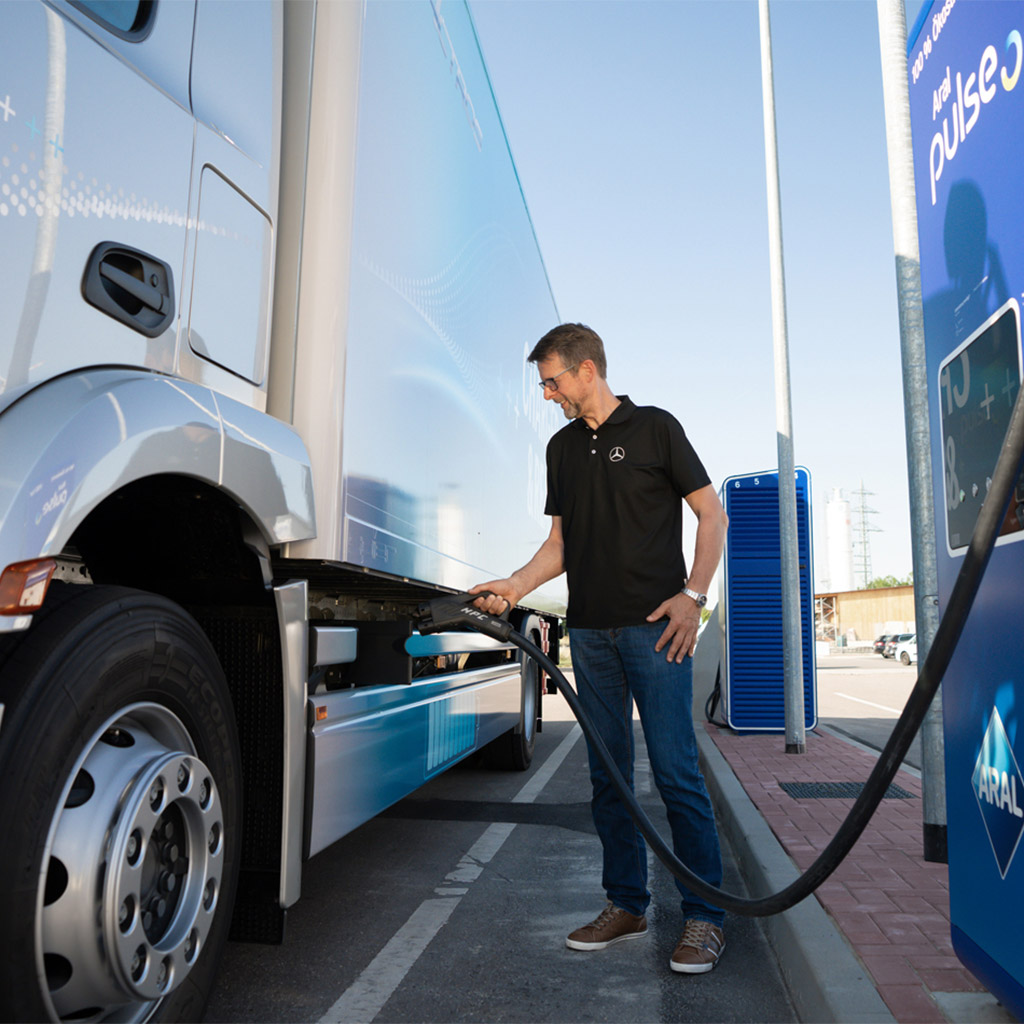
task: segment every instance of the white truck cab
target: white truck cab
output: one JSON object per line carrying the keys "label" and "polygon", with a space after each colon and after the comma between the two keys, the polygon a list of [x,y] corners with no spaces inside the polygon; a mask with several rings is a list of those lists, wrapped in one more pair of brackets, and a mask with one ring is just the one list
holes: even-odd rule
{"label": "white truck cab", "polygon": [[[0,851],[0,1017],[40,1020],[199,1020],[226,936],[281,941],[287,908],[300,897],[302,862],[451,764],[482,747],[513,769],[528,766],[539,724],[543,678],[511,648],[472,634],[419,635],[414,614],[419,601],[490,578],[525,562],[545,537],[543,448],[555,424],[524,361],[530,346],[558,317],[465,2],[328,3],[311,0],[35,0],[4,6],[0,50],[0,819],[12,824]],[[518,629],[543,644],[557,625],[565,595],[553,586],[513,613]]]}

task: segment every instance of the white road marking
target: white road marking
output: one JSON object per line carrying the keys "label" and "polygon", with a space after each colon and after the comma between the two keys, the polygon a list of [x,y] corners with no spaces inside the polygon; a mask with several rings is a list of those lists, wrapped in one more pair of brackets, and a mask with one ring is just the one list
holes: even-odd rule
{"label": "white road marking", "polygon": [[[455,868],[445,876],[445,886],[434,890],[444,897],[425,900],[317,1023],[324,1024],[370,1023],[378,1015],[433,939],[446,923],[468,889],[449,887],[450,883],[470,883],[480,876],[484,867],[497,853],[516,827],[514,823],[492,823],[461,858]],[[583,733],[575,723],[569,733],[513,799],[515,803],[533,803]]]}
{"label": "white road marking", "polygon": [[482,874],[484,867],[499,850],[515,827],[515,823],[492,823],[485,831],[478,841],[464,854],[456,868],[445,876],[445,882],[472,883]]}
{"label": "white road marking", "polygon": [[566,736],[541,767],[522,788],[518,794],[512,799],[512,803],[529,803],[533,802],[560,766],[582,734],[582,730],[578,724],[574,724]]}
{"label": "white road marking", "polygon": [[892,713],[898,716],[902,713],[902,709],[893,708],[856,697],[851,696],[843,693],[836,692],[835,696],[842,697],[848,700],[866,705],[888,712]]}
{"label": "white road marking", "polygon": [[426,899],[321,1019],[321,1024],[341,1024],[372,1021],[404,979],[419,957],[447,921],[462,897]]}

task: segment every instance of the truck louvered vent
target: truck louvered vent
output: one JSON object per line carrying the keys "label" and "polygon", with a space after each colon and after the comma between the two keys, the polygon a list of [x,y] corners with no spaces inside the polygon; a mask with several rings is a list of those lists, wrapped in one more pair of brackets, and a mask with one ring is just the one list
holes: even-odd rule
{"label": "truck louvered vent", "polygon": [[429,709],[429,726],[427,760],[427,773],[432,772],[442,766],[452,763],[461,755],[473,747],[476,742],[478,723],[477,693],[472,691],[430,703]]}

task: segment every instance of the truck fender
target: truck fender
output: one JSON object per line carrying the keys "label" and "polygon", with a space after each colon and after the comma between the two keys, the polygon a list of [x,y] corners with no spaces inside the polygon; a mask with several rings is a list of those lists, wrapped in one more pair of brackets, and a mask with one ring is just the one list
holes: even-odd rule
{"label": "truck fender", "polygon": [[[106,498],[132,481],[160,474],[179,474],[205,482],[232,496],[249,514],[271,546],[315,536],[315,518],[310,459],[303,442],[291,427],[268,415],[191,382],[134,370],[103,369],[57,378],[27,393],[0,415],[0,451],[4,452],[0,481],[0,569],[14,562],[59,554],[83,519]],[[7,619],[7,629],[27,627],[28,619]]]}

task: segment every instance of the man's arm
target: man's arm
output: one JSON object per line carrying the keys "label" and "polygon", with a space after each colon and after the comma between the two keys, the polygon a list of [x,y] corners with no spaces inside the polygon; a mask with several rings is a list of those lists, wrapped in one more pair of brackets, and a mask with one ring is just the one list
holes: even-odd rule
{"label": "man's arm", "polygon": [[469,593],[491,591],[491,597],[477,599],[474,604],[483,611],[496,615],[503,613],[508,601],[508,607],[513,607],[526,595],[544,583],[560,575],[564,570],[564,548],[561,516],[553,516],[550,534],[533,557],[526,565],[512,573],[510,577],[478,585],[470,589]]}
{"label": "man's arm", "polygon": [[[719,563],[724,547],[728,518],[713,487],[709,484],[686,496],[685,500],[698,520],[692,569],[686,587],[701,593],[706,593]],[[669,622],[654,648],[659,652],[668,644],[667,660],[681,662],[687,654],[692,655],[695,649],[698,629],[700,624],[700,610],[694,600],[680,592],[664,602],[648,616],[648,622],[655,622],[667,615]]]}

